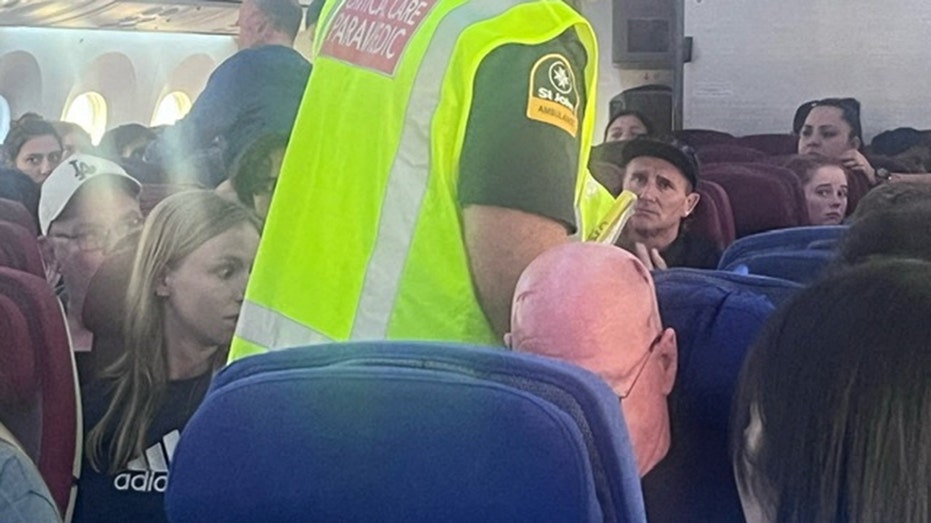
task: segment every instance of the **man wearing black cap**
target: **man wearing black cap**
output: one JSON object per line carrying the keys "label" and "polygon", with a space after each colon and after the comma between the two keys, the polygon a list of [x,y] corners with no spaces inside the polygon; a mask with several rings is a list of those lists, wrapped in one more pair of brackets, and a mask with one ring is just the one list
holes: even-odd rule
{"label": "man wearing black cap", "polygon": [[695,191],[698,181],[699,166],[695,155],[688,147],[672,141],[668,142],[649,139],[636,139],[626,144],[621,155],[621,165],[624,169],[622,188],[637,194],[638,198],[633,214],[622,232],[618,245],[634,253],[650,268],[664,269],[670,267],[716,268],[720,253],[713,245],[688,233],[682,223],[694,210],[701,196]]}

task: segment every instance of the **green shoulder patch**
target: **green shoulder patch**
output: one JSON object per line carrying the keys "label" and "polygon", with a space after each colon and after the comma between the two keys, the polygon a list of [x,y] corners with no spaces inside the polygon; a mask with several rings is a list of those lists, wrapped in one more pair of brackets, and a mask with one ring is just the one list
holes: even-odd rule
{"label": "green shoulder patch", "polygon": [[576,79],[570,63],[563,54],[553,53],[542,57],[535,63],[530,72],[529,89],[526,116],[530,119],[553,125],[567,132],[574,137],[577,136],[579,124],[579,98]]}

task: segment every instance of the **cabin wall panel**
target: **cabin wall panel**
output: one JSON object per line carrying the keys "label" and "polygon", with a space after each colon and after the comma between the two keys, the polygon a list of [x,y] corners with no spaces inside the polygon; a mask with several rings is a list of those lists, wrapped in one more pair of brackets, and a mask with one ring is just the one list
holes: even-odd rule
{"label": "cabin wall panel", "polygon": [[686,127],[718,129],[743,134],[790,131],[795,108],[804,101],[833,96],[854,96],[861,101],[864,132],[868,139],[883,130],[901,126],[931,128],[931,107],[926,102],[931,70],[928,66],[931,53],[931,3],[926,0],[783,0],[778,2],[735,0],[685,0],[685,34],[694,37],[693,62],[685,65],[684,116]]}
{"label": "cabin wall panel", "polygon": [[38,65],[40,80],[17,83],[0,77],[0,91],[11,103],[14,118],[27,111],[35,111],[50,119],[60,119],[66,106],[74,97],[88,90],[99,90],[107,100],[109,111],[107,128],[111,128],[124,123],[135,122],[149,125],[158,100],[175,85],[179,85],[195,100],[213,68],[236,51],[234,39],[228,36],[10,27],[0,27],[0,58],[16,52],[25,53],[33,57]]}

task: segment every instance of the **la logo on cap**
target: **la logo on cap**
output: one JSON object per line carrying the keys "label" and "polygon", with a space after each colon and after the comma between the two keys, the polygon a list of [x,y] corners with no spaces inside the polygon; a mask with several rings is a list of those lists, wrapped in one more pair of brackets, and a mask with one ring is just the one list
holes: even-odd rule
{"label": "la logo on cap", "polygon": [[96,174],[97,170],[96,166],[87,163],[79,160],[71,160],[69,163],[74,170],[74,176],[79,181],[83,181],[87,178]]}

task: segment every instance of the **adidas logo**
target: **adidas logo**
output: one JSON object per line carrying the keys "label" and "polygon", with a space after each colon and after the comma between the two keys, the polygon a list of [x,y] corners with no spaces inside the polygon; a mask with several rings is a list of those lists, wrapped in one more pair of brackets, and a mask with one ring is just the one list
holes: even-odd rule
{"label": "adidas logo", "polygon": [[127,471],[117,475],[114,481],[114,487],[119,491],[152,492],[164,493],[167,485],[167,477],[170,463],[180,437],[180,432],[176,429],[162,437],[161,441],[146,449],[145,454],[129,462],[127,466]]}

